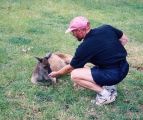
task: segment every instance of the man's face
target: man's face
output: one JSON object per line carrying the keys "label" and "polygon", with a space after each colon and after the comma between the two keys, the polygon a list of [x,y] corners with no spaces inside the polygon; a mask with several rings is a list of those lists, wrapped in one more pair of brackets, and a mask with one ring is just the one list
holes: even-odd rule
{"label": "man's face", "polygon": [[78,29],[74,30],[71,32],[74,37],[77,38],[78,41],[80,41],[84,38],[85,34],[85,33],[86,32],[81,29]]}

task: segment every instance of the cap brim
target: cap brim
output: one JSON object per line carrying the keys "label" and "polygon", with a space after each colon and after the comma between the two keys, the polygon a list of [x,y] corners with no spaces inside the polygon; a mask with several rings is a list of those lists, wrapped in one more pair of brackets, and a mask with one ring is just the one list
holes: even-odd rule
{"label": "cap brim", "polygon": [[76,29],[77,28],[71,28],[73,29],[69,28],[64,32],[67,33],[72,32],[72,31]]}
{"label": "cap brim", "polygon": [[72,31],[71,29],[68,29],[64,32],[67,33],[68,33]]}

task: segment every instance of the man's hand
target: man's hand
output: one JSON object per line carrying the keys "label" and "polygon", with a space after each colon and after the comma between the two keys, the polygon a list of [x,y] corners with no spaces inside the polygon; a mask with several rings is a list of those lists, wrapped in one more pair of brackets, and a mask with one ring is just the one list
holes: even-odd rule
{"label": "man's hand", "polygon": [[54,78],[52,77],[57,77],[61,75],[58,73],[59,72],[54,71],[52,72],[47,76]]}
{"label": "man's hand", "polygon": [[125,46],[123,45],[127,44],[128,40],[128,38],[124,33],[120,39],[119,39],[122,45]]}
{"label": "man's hand", "polygon": [[72,66],[70,64],[68,65],[67,65],[60,70],[58,71],[54,71],[49,74],[49,77],[57,77],[61,75],[63,75],[69,73],[73,70]]}

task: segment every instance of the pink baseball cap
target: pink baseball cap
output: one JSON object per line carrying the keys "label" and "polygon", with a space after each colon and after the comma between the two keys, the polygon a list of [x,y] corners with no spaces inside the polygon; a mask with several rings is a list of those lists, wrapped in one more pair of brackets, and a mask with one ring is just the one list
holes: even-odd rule
{"label": "pink baseball cap", "polygon": [[74,18],[73,18],[70,23],[68,29],[64,32],[67,33],[68,33],[79,28],[86,28],[88,21],[89,23],[88,19],[82,16],[78,16]]}

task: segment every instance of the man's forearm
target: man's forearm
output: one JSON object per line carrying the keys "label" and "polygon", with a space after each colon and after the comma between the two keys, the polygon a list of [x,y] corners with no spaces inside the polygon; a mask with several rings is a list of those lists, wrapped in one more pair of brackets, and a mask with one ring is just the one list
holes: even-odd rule
{"label": "man's forearm", "polygon": [[67,65],[60,70],[58,72],[59,75],[63,75],[71,72],[74,68],[70,65]]}

